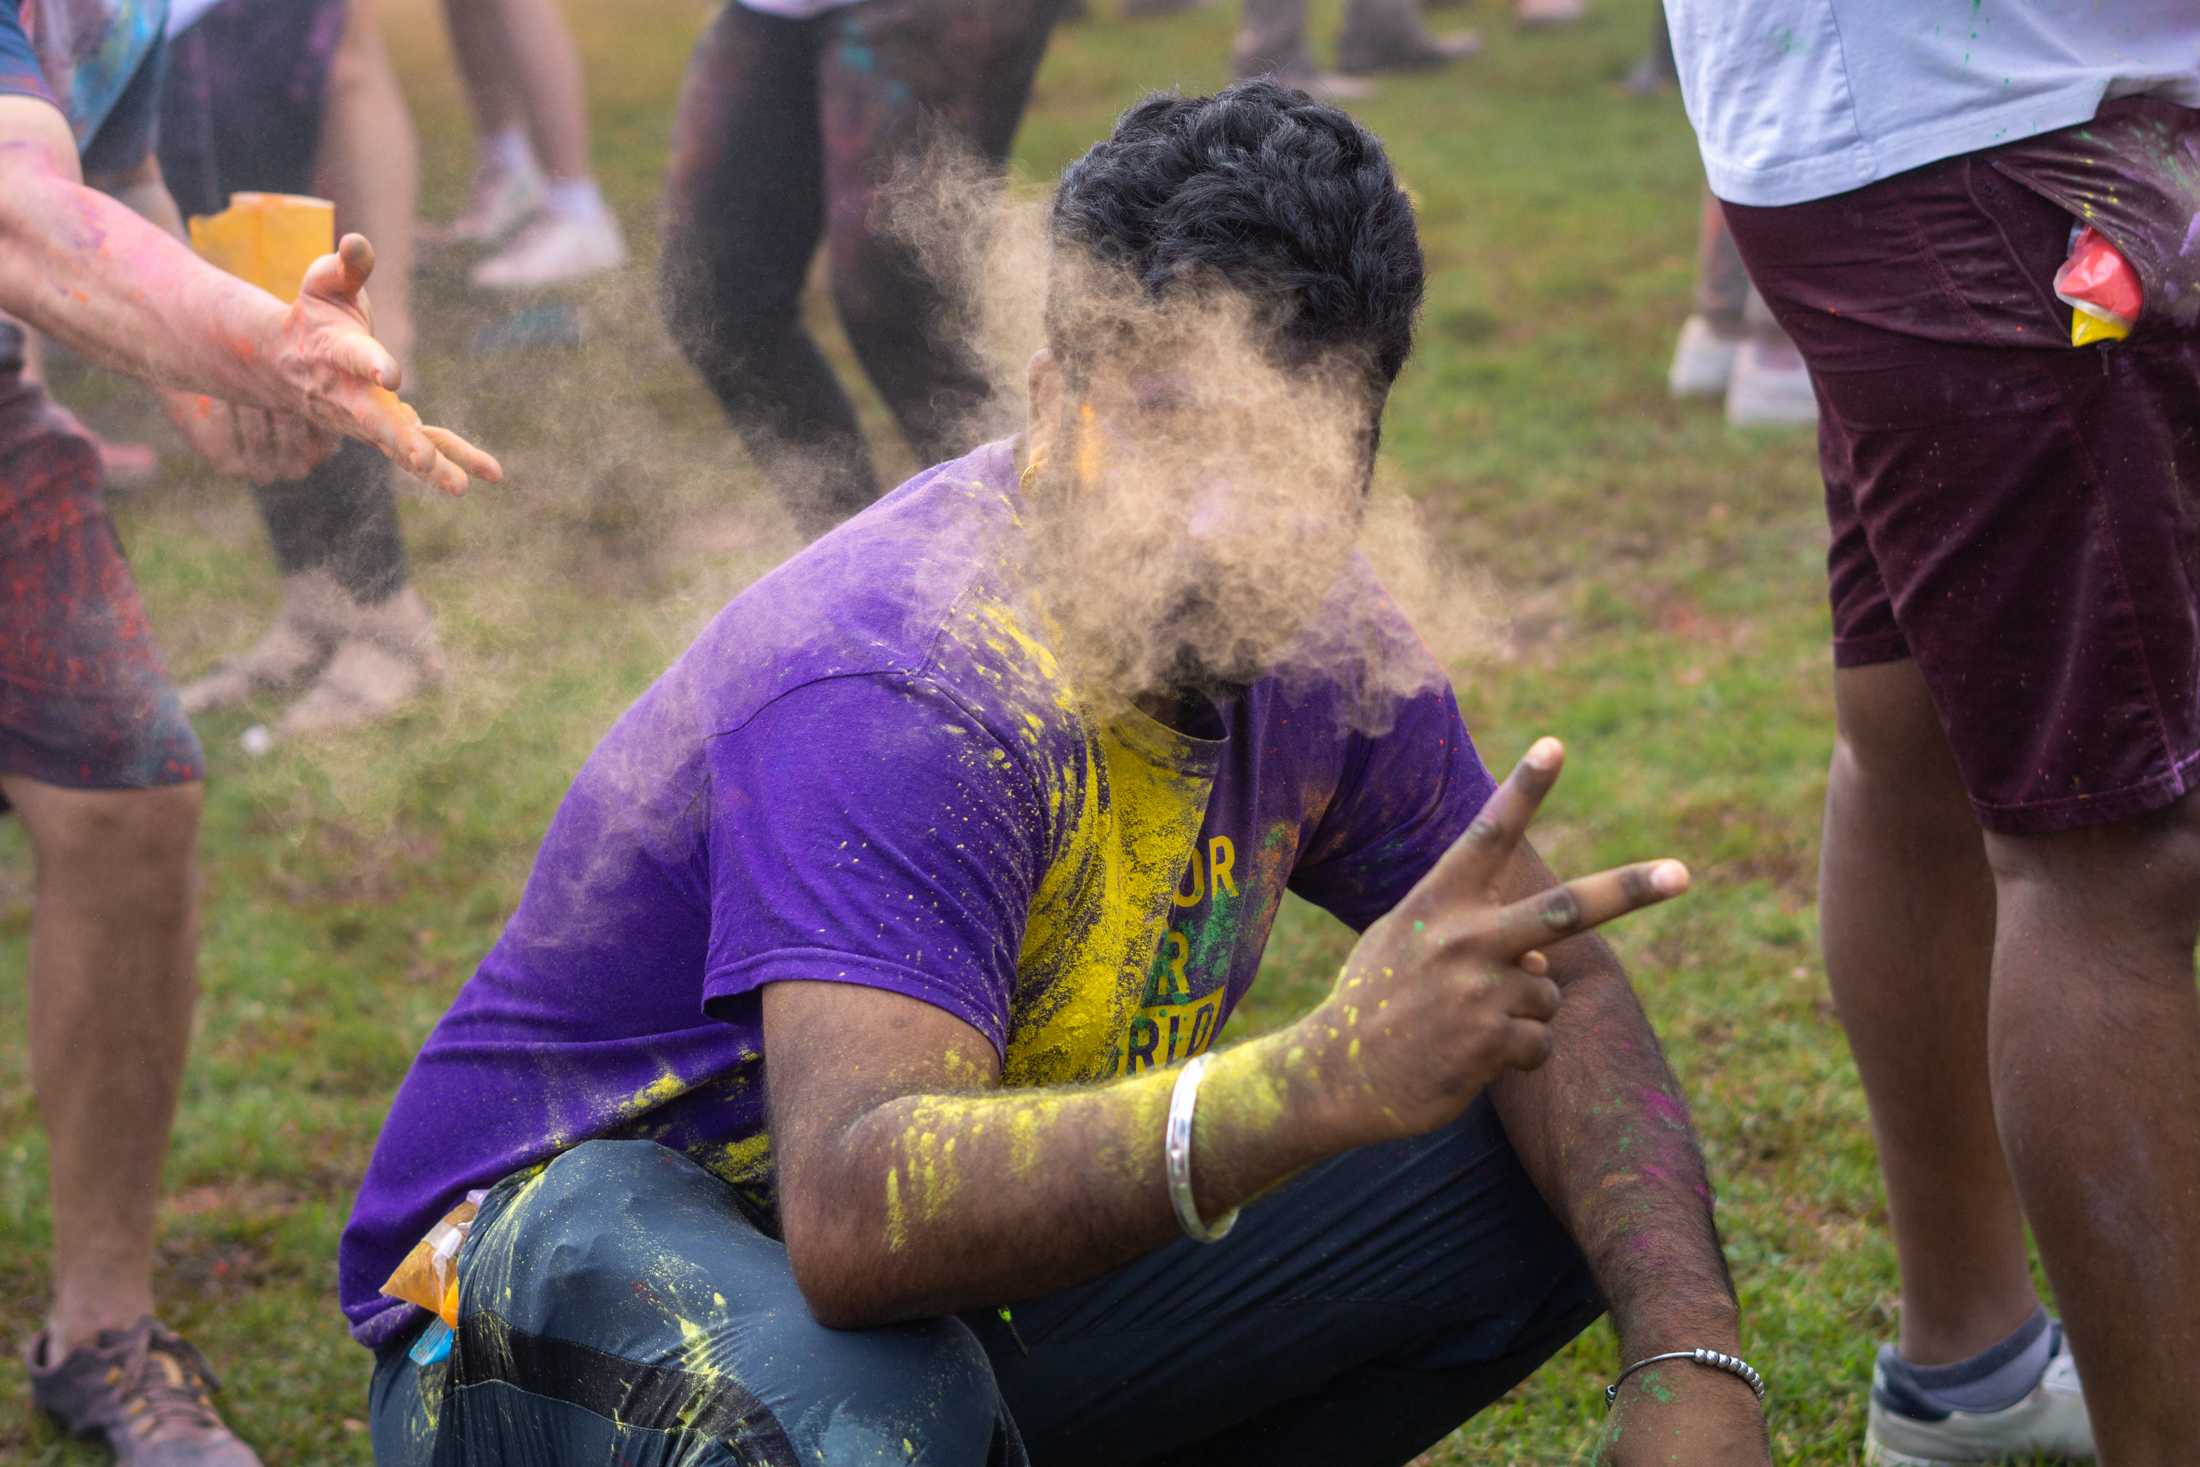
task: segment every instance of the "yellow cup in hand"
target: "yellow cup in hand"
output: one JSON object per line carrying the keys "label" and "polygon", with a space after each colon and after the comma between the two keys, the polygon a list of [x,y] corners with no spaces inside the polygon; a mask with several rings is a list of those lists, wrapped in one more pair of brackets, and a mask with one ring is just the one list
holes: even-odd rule
{"label": "yellow cup in hand", "polygon": [[335,250],[333,203],[309,196],[244,192],[232,194],[229,208],[213,216],[193,216],[188,222],[193,249],[211,263],[287,301],[295,299],[306,272],[316,259]]}

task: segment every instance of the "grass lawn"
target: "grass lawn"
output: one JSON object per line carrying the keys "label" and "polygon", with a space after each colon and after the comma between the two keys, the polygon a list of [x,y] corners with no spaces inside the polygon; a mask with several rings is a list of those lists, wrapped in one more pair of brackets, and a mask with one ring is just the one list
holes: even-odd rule
{"label": "grass lawn", "polygon": [[[1895,1324],[1894,1271],[1860,1096],[1816,958],[1812,875],[1830,717],[1818,479],[1808,433],[1730,434],[1711,408],[1665,397],[1664,358],[1689,297],[1699,167],[1677,98],[1629,99],[1614,84],[1648,37],[1650,0],[1600,0],[1588,25],[1560,35],[1517,35],[1493,0],[1479,0],[1488,52],[1454,74],[1390,81],[1360,111],[1387,140],[1418,202],[1433,275],[1419,347],[1387,419],[1386,456],[1447,552],[1495,582],[1513,619],[1503,644],[1454,668],[1467,713],[1494,764],[1548,730],[1571,741],[1573,765],[1536,838],[1561,870],[1671,852],[1695,864],[1697,892],[1614,932],[1697,1110],[1746,1315],[1746,1352],[1770,1379],[1779,1460],[1831,1464],[1858,1459],[1869,1355]],[[602,178],[646,262],[583,297],[586,351],[467,359],[466,342],[490,316],[449,269],[422,277],[422,406],[504,455],[511,483],[452,503],[411,496],[405,514],[420,582],[440,613],[455,676],[449,696],[395,724],[254,762],[237,751],[249,714],[206,721],[213,774],[204,833],[204,1001],[168,1174],[159,1286],[164,1309],[226,1372],[230,1417],[273,1463],[365,1462],[366,1355],[348,1341],[333,1302],[334,1245],[385,1105],[417,1044],[499,930],[566,779],[604,728],[723,600],[788,548],[768,497],[654,322],[653,223],[674,93],[704,0],[568,4],[587,55]],[[187,674],[249,636],[273,609],[276,579],[246,494],[177,462],[157,485],[119,500],[118,516],[172,666]],[[1157,23],[1092,22],[1059,33],[1016,152],[1022,174],[1047,179],[1147,87],[1209,89],[1225,80],[1233,6]],[[0,1327],[27,1336],[44,1301],[45,1163],[21,1046],[31,870],[19,828],[0,823],[0,1299]],[[1616,1347],[1602,1326],[1431,1455],[1436,1464],[1585,1461]],[[423,132],[428,212],[455,208],[471,156],[456,85],[431,0],[385,0],[398,57]],[[1347,942],[1326,916],[1294,906],[1281,922],[1247,1026],[1285,1022],[1320,994]],[[18,1364],[0,1364],[0,1462],[92,1463],[27,1416]],[[143,415],[129,395],[77,373],[62,378],[73,398],[125,427]],[[911,466],[874,401],[865,413],[888,473]]]}

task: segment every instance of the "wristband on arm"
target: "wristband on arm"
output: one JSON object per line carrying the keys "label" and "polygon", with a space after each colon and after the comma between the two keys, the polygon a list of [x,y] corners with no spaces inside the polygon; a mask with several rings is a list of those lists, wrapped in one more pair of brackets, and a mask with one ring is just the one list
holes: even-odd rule
{"label": "wristband on arm", "polygon": [[1230,1231],[1238,1217],[1238,1209],[1233,1208],[1210,1226],[1200,1218],[1190,1179],[1190,1157],[1194,1116],[1198,1091],[1210,1055],[1202,1053],[1186,1064],[1173,1085],[1165,1133],[1165,1156],[1169,1193],[1178,1221],[1186,1235],[1201,1243],[1216,1243]]}

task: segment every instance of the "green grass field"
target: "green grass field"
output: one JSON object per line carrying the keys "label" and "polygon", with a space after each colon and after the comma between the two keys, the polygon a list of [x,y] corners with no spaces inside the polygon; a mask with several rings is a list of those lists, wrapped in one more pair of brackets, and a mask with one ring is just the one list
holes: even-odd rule
{"label": "green grass field", "polygon": [[[1614,932],[1694,1104],[1716,1181],[1752,1359],[1770,1378],[1778,1459],[1817,1464],[1858,1459],[1869,1356],[1896,1318],[1895,1276],[1861,1099],[1816,957],[1812,872],[1830,722],[1819,491],[1808,433],[1731,434],[1712,408],[1667,400],[1664,358],[1689,296],[1699,166],[1677,98],[1629,99],[1614,84],[1648,38],[1649,0],[1602,0],[1578,31],[1525,37],[1481,0],[1487,53],[1453,74],[1387,82],[1359,111],[1388,142],[1418,202],[1433,276],[1418,352],[1390,408],[1385,451],[1447,552],[1495,581],[1512,619],[1502,646],[1453,668],[1469,718],[1494,764],[1546,731],[1570,740],[1571,770],[1536,838],[1561,870],[1671,852],[1696,866],[1697,892]],[[366,1355],[348,1341],[334,1306],[334,1245],[385,1105],[417,1044],[498,931],[566,779],[603,729],[720,603],[787,548],[766,494],[656,325],[648,263],[673,96],[705,0],[568,5],[589,61],[599,165],[644,263],[585,297],[586,351],[468,361],[460,352],[488,314],[450,271],[423,275],[421,405],[504,455],[509,486],[405,508],[419,579],[440,613],[455,676],[447,697],[394,724],[254,763],[236,751],[247,714],[207,721],[213,775],[204,833],[204,1001],[168,1174],[159,1287],[164,1309],[227,1373],[229,1415],[272,1463],[365,1462]],[[246,494],[175,462],[161,483],[119,501],[119,518],[172,667],[186,675],[252,634],[274,607],[275,577]],[[1156,23],[1091,22],[1059,33],[1016,152],[1022,175],[1047,179],[1146,88],[1209,89],[1225,81],[1232,7]],[[17,1338],[34,1330],[44,1303],[45,1159],[20,1047],[31,870],[19,829],[0,824],[0,1327]],[[1616,1347],[1602,1326],[1430,1456],[1433,1463],[1585,1462]],[[434,5],[389,0],[392,40],[423,132],[428,212],[455,208],[471,153]],[[1341,928],[1303,906],[1285,912],[1248,1024],[1285,1022],[1319,994],[1346,945]],[[0,1462],[94,1463],[29,1418],[13,1356],[0,1365]],[[144,419],[133,397],[81,374],[62,375],[69,395],[124,430]],[[869,398],[866,415],[887,472],[911,467]]]}

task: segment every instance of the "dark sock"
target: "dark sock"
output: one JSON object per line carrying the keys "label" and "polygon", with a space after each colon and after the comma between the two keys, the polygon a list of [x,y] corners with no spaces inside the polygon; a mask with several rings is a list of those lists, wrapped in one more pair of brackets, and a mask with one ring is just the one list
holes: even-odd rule
{"label": "dark sock", "polygon": [[1912,1391],[1940,1409],[1979,1413],[1999,1411],[2018,1403],[2037,1386],[2059,1344],[2060,1331],[2042,1306],[2007,1338],[1966,1360],[1938,1366],[1917,1366],[1890,1350],[1884,1357],[1891,1371],[1898,1371]]}

